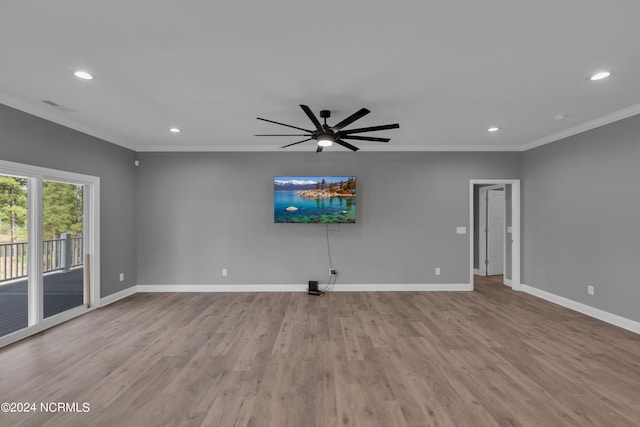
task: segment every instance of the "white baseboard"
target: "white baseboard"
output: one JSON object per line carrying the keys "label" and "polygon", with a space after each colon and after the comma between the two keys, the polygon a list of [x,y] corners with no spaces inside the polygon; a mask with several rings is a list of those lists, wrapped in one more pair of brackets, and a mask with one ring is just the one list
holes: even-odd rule
{"label": "white baseboard", "polygon": [[503,280],[505,285],[510,286],[508,287],[512,287],[512,280],[505,277]]}
{"label": "white baseboard", "polygon": [[137,292],[306,292],[309,285],[293,284],[209,284],[173,284],[171,285],[137,285]]}
{"label": "white baseboard", "polygon": [[100,308],[110,304],[134,294],[138,291],[137,286],[133,286],[105,297],[100,299]]}
{"label": "white baseboard", "polygon": [[483,275],[480,269],[473,268],[475,269],[473,271],[475,272],[472,274],[477,275]]}
{"label": "white baseboard", "polygon": [[[177,285],[137,285],[137,292],[307,292],[308,284],[212,284],[199,285],[187,284]],[[332,292],[355,292],[378,291],[472,291],[474,287],[470,284],[337,284],[332,287]],[[325,284],[319,283],[319,289],[324,288]]]}
{"label": "white baseboard", "polygon": [[464,284],[337,284],[333,286],[332,291],[337,292],[362,292],[373,291],[377,292],[396,291],[423,291],[427,292],[432,291],[473,291],[473,285],[466,283]]}
{"label": "white baseboard", "polygon": [[522,291],[548,301],[562,306],[600,320],[613,325],[617,326],[635,333],[640,334],[640,322],[635,321],[579,302],[530,286],[522,284]]}

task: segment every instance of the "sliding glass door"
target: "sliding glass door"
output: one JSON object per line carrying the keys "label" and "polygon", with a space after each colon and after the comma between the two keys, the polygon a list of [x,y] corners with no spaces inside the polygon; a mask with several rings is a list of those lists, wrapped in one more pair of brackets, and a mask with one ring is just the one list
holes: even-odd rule
{"label": "sliding glass door", "polygon": [[0,347],[81,314],[99,303],[99,178],[89,176],[8,162],[0,160]]}
{"label": "sliding glass door", "polygon": [[84,304],[84,289],[85,285],[84,276],[84,204],[83,200],[84,186],[76,184],[44,180],[42,184],[42,204],[43,270],[43,295],[44,317],[46,318]]}
{"label": "sliding glass door", "polygon": [[28,178],[8,175],[0,175],[0,337],[28,327],[28,285],[29,279],[28,256]]}

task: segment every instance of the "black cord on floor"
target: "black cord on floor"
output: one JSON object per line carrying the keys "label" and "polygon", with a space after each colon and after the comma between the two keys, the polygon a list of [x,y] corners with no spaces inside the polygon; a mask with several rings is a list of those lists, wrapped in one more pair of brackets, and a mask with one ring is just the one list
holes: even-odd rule
{"label": "black cord on floor", "polygon": [[[330,244],[329,233],[329,229],[328,224],[325,224],[326,236],[327,249],[330,272],[334,271],[333,270]],[[329,278],[327,284],[322,291],[325,292],[332,290],[335,283],[337,279],[336,275],[330,273]],[[333,278],[333,283],[331,282]]]}
{"label": "black cord on floor", "polygon": [[326,237],[328,254],[329,266],[331,270],[333,270],[332,263],[331,253],[329,237],[329,229],[328,224],[325,224],[326,233]]}

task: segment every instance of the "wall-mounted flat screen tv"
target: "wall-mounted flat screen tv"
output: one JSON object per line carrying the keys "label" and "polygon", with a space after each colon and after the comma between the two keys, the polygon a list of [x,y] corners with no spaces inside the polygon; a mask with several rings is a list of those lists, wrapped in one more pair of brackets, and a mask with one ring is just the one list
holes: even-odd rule
{"label": "wall-mounted flat screen tv", "polygon": [[322,223],[326,224],[343,223],[356,223],[356,176],[274,176],[274,223]]}

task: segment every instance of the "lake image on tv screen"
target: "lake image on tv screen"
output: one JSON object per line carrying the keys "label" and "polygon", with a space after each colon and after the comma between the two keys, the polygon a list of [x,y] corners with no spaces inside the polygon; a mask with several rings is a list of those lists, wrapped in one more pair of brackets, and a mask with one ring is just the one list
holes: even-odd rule
{"label": "lake image on tv screen", "polygon": [[275,176],[274,181],[274,223],[356,223],[356,178],[352,176]]}

